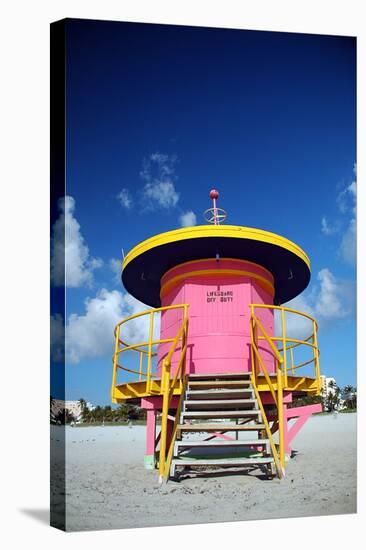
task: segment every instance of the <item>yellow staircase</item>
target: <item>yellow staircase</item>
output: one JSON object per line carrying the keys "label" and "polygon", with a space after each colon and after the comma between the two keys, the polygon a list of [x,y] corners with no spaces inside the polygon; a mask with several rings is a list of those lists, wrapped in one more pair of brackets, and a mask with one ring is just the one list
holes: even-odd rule
{"label": "yellow staircase", "polygon": [[[261,457],[245,457],[247,461],[239,461],[240,466],[264,465],[281,478],[285,471],[283,402],[284,390],[302,394],[319,395],[321,390],[316,321],[307,314],[279,306],[259,304],[252,304],[250,322],[252,372],[226,375],[186,375],[186,356],[188,332],[188,303],[149,310],[124,319],[115,327],[115,352],[113,358],[113,369],[111,395],[113,403],[121,403],[127,400],[138,402],[142,397],[160,396],[162,400],[160,445],[158,462],[160,482],[165,481],[182,465],[194,466],[188,462],[186,441],[188,433],[197,432],[214,433],[220,424],[219,434],[244,432],[257,433],[257,439],[252,439],[251,447],[259,448],[260,435],[263,429],[267,437],[261,443],[266,447]],[[168,309],[182,308],[182,322],[175,337],[163,340],[153,338],[155,316]],[[149,335],[146,341],[139,343],[127,343],[122,335],[124,324],[144,315],[149,317]],[[313,328],[310,335],[303,339],[289,337],[286,333],[285,313],[300,315],[309,320]],[[258,318],[257,312],[261,307],[275,310],[280,316],[282,330],[279,336],[269,336]],[[279,432],[278,447],[274,442],[261,397],[264,392],[271,395],[277,413]],[[156,355],[156,347],[162,343],[171,343],[169,353],[162,362],[161,371],[158,375],[153,369],[153,359]],[[275,373],[268,373],[261,352],[261,344],[265,343],[275,359]],[[168,418],[172,405],[172,397],[179,398],[171,438],[168,442]],[[126,352],[134,352],[139,356],[138,368],[128,368],[121,362]],[[304,347],[311,352],[311,358],[296,364],[294,358],[295,350]],[[310,366],[314,366],[314,376],[302,376],[297,370]],[[173,354],[180,349],[179,361],[173,374],[171,362]],[[189,447],[225,447],[224,443],[193,444]],[[233,460],[228,464],[222,461],[214,466],[234,466]],[[121,381],[117,378],[121,371],[129,379]],[[245,448],[240,442],[228,446]],[[248,458],[264,459],[256,462],[248,461]],[[208,464],[200,464],[195,458],[195,466],[203,466]],[[232,423],[234,417],[240,424]],[[240,457],[234,457],[234,461],[238,461]],[[225,421],[224,425],[217,421]]]}
{"label": "yellow staircase", "polygon": [[[177,437],[174,447],[174,454],[170,469],[170,476],[175,477],[183,467],[185,473],[188,468],[201,472],[208,469],[234,468],[260,468],[272,477],[276,471],[281,478],[282,473],[277,452],[273,442],[272,433],[267,431],[252,383],[250,374],[225,374],[191,375],[187,377],[187,387],[184,397],[183,406],[177,431]],[[264,430],[268,438],[262,437]]]}

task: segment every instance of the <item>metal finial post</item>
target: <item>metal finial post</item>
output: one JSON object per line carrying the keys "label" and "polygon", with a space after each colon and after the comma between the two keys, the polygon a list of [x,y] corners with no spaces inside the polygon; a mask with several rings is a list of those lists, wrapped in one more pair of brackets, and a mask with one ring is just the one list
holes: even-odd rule
{"label": "metal finial post", "polygon": [[219,225],[218,213],[216,203],[217,198],[218,200],[219,195],[218,191],[216,189],[212,189],[210,192],[210,197],[213,201],[213,211],[214,225]]}
{"label": "metal finial post", "polygon": [[215,189],[212,189],[209,194],[209,195],[213,202],[213,207],[207,209],[204,213],[204,217],[207,222],[216,225],[220,225],[221,222],[224,222],[227,217],[227,213],[222,209],[217,206],[217,200],[219,196],[219,192]]}

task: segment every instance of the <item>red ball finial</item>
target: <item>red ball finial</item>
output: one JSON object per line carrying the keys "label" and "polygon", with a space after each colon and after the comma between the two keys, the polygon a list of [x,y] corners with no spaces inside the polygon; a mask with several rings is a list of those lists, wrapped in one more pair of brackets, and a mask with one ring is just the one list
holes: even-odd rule
{"label": "red ball finial", "polygon": [[209,195],[211,199],[218,199],[219,195],[218,191],[215,189],[213,189],[211,190]]}

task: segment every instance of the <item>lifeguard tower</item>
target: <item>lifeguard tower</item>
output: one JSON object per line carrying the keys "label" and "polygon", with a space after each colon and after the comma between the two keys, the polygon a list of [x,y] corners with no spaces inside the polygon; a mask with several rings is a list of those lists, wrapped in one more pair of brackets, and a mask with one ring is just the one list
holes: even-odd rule
{"label": "lifeguard tower", "polygon": [[[293,407],[292,402],[295,396],[319,395],[321,388],[316,320],[306,314],[281,305],[299,295],[308,285],[310,278],[310,260],[301,248],[282,236],[259,229],[223,224],[227,213],[217,206],[218,191],[214,189],[209,193],[214,205],[205,212],[206,225],[184,228],[156,235],[134,247],[125,257],[122,266],[122,281],[128,292],[151,309],[120,321],[115,329],[115,346],[111,394],[113,403],[131,402],[147,409],[145,467],[159,469],[160,483],[179,472],[181,467],[192,468],[211,466],[229,468],[265,468],[270,476],[284,477],[286,459],[291,453],[291,442],[311,414],[321,411],[321,404]],[[142,316],[146,319],[148,335],[139,342],[133,327]]]}

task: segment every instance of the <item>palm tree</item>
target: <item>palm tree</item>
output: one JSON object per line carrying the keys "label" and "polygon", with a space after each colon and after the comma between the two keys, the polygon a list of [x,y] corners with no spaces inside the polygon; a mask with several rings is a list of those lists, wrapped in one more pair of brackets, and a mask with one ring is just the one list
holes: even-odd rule
{"label": "palm tree", "polygon": [[100,421],[102,419],[103,415],[103,410],[101,406],[99,404],[98,407],[97,405],[93,411],[93,417],[96,421]]}
{"label": "palm tree", "polygon": [[85,399],[81,398],[80,398],[78,402],[79,402],[81,411],[81,420],[85,421],[84,420],[88,409],[87,407],[87,403]]}
{"label": "palm tree", "polygon": [[79,401],[78,401],[81,407],[82,412],[87,405],[86,401],[84,400],[86,399],[80,398]]}
{"label": "palm tree", "polygon": [[75,417],[74,416],[69,410],[64,408],[64,409],[57,411],[59,412],[55,415],[55,419],[58,424],[60,424],[64,425],[73,422],[71,421],[75,421]]}
{"label": "palm tree", "polygon": [[356,408],[357,404],[357,395],[356,388],[351,385],[346,385],[342,390],[342,396],[345,402],[347,408],[354,409]]}
{"label": "palm tree", "polygon": [[53,409],[55,402],[55,401],[51,394],[50,399],[50,419],[51,423],[55,423],[56,422],[56,418],[54,413],[53,410]]}

